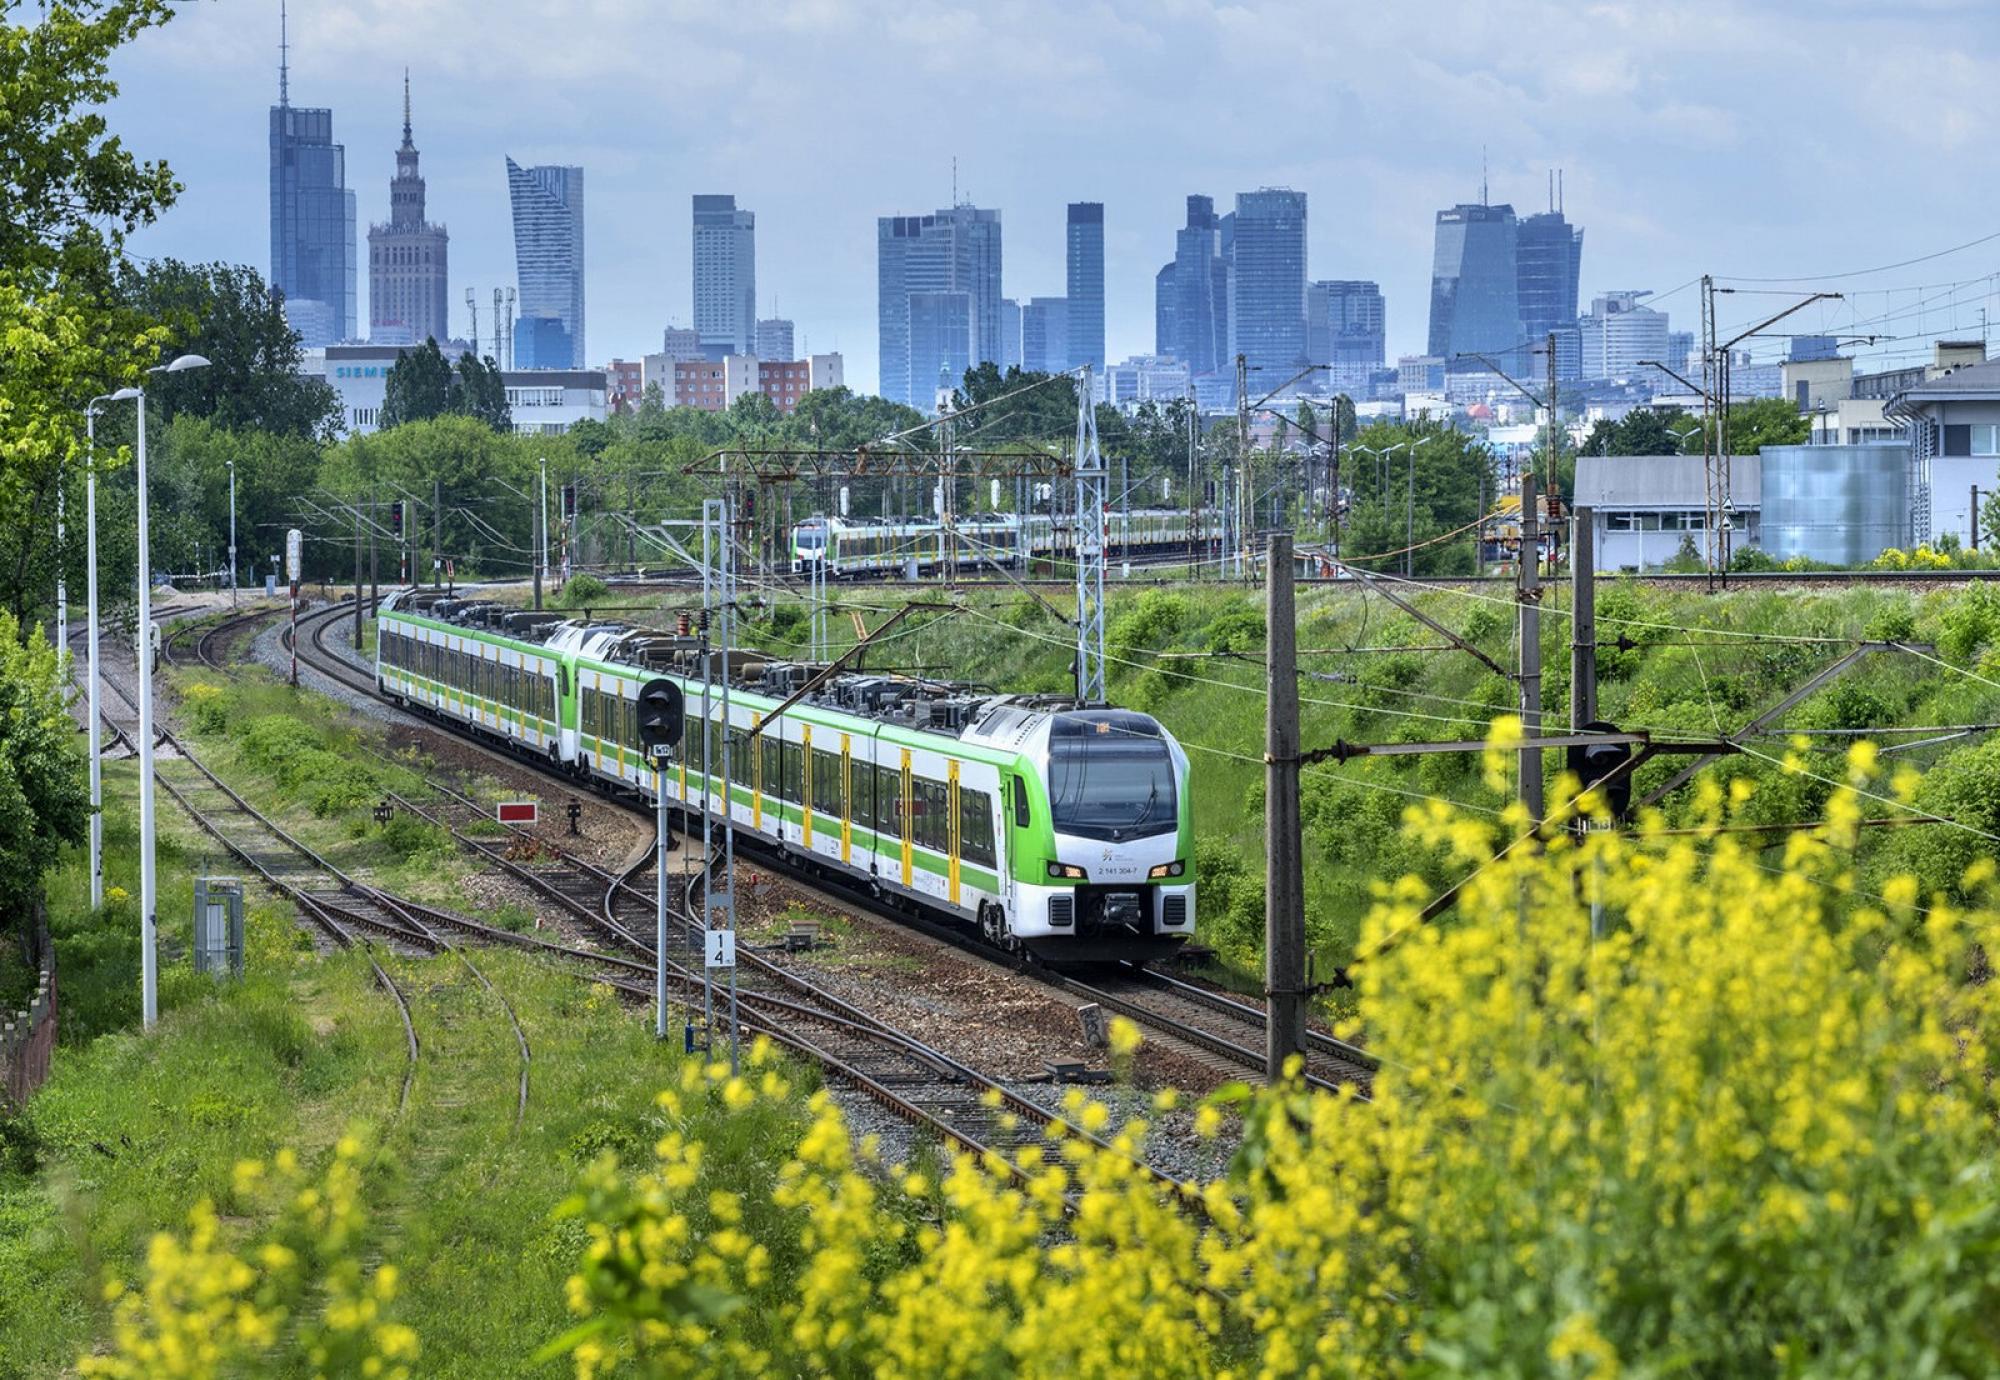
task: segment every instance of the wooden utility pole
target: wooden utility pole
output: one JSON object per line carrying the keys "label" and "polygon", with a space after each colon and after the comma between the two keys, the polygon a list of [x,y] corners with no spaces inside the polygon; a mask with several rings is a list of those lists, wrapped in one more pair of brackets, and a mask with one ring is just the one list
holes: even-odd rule
{"label": "wooden utility pole", "polygon": [[1305,1030],[1305,944],[1299,791],[1300,728],[1295,633],[1293,539],[1289,533],[1272,533],[1266,553],[1267,622],[1266,879],[1266,988],[1269,1008],[1266,1045],[1267,1078],[1280,1079],[1289,1056],[1303,1049]]}
{"label": "wooden utility pole", "polygon": [[[1521,510],[1517,592],[1520,651],[1520,709],[1524,736],[1532,740],[1539,736],[1542,730],[1539,563],[1540,559],[1539,486],[1532,470],[1521,477]],[[1521,796],[1532,821],[1539,823],[1543,815],[1542,757],[1540,748],[1523,748],[1518,756]]]}
{"label": "wooden utility pole", "polygon": [[1596,648],[1594,597],[1594,509],[1589,507],[1571,507],[1574,529],[1570,554],[1572,583],[1571,728],[1574,733],[1597,719]]}

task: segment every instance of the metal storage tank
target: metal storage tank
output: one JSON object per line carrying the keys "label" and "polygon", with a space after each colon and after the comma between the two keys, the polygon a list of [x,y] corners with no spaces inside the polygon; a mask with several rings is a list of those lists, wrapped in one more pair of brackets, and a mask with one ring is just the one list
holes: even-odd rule
{"label": "metal storage tank", "polygon": [[1885,548],[1910,546],[1912,504],[1910,447],[1903,443],[1762,446],[1762,547],[1777,560],[1800,557],[1841,567],[1869,564]]}

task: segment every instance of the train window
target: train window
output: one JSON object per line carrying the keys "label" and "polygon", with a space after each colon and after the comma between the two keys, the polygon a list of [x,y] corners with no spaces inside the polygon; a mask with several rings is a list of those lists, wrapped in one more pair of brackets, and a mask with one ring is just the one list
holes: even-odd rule
{"label": "train window", "polygon": [[854,761],[850,755],[848,771],[852,796],[849,810],[851,819],[865,828],[872,828],[874,797],[874,770],[867,762]]}
{"label": "train window", "polygon": [[782,744],[782,758],[783,770],[782,795],[785,800],[794,803],[803,803],[802,768],[802,753],[800,744],[787,742]]}
{"label": "train window", "polygon": [[936,852],[944,852],[948,849],[950,828],[947,787],[944,783],[929,781],[918,781],[915,786],[917,812],[916,827],[919,844]]}
{"label": "train window", "polygon": [[902,781],[900,772],[889,767],[878,767],[875,772],[876,795],[874,816],[876,829],[885,835],[900,837],[902,824],[901,799]]}
{"label": "train window", "polygon": [[982,791],[960,784],[960,817],[961,855],[965,860],[988,867],[995,865],[992,824],[991,798]]}
{"label": "train window", "polygon": [[567,665],[559,663],[558,668],[558,682],[560,695],[566,698],[570,693],[570,679]]}
{"label": "train window", "polygon": [[824,814],[837,815],[842,811],[840,761],[837,754],[814,748],[812,756],[812,793],[814,809]]}
{"label": "train window", "polygon": [[780,744],[773,734],[759,734],[756,742],[761,753],[762,771],[762,789],[766,795],[782,796]]}
{"label": "train window", "polygon": [[1015,826],[1023,828],[1028,827],[1030,820],[1028,792],[1024,778],[1017,774],[1012,779],[1013,809]]}
{"label": "train window", "polygon": [[746,730],[731,728],[729,732],[729,764],[734,781],[739,784],[750,785],[752,781],[752,751]]}
{"label": "train window", "polygon": [[636,700],[622,700],[622,717],[620,741],[629,746],[638,746],[639,738],[636,728]]}

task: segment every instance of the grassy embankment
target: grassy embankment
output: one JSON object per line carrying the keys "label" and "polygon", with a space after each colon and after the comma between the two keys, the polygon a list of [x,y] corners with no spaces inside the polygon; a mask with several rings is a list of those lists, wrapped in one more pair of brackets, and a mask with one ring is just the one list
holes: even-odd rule
{"label": "grassy embankment", "polygon": [[[2000,721],[2000,601],[1981,590],[1751,589],[1715,596],[1606,579],[1599,590],[1600,718],[1690,739],[1738,728],[1864,637],[1934,642],[1947,667],[1906,655],[1876,655],[1816,693],[1779,722],[1785,730]],[[1108,638],[1110,698],[1157,715],[1190,751],[1203,894],[1201,931],[1234,964],[1254,971],[1262,942],[1264,612],[1259,593],[1205,585],[1111,590]],[[1319,587],[1299,592],[1304,745],[1478,738],[1516,703],[1514,686],[1383,600],[1350,587]],[[1403,839],[1397,825],[1412,803],[1442,797],[1483,818],[1506,801],[1484,782],[1476,753],[1354,760],[1307,767],[1302,796],[1309,934],[1322,970],[1350,956],[1359,921],[1379,887],[1411,872],[1438,888],[1457,877],[1450,862]],[[1070,689],[1071,630],[1030,596],[1006,589],[964,595],[969,611],[897,629],[867,663],[975,681],[1008,693]],[[1816,819],[1849,739],[1816,737],[1799,774],[1783,770],[1784,738],[1756,739],[1750,752],[1707,769],[1718,783],[1747,776],[1758,788],[1748,816],[1761,824]],[[1917,803],[2000,833],[2000,752],[1975,735],[1902,755],[1928,772]],[[1914,869],[1928,888],[1950,890],[1986,839],[1936,826],[1869,833],[1861,860],[1866,873]],[[1419,606],[1508,667],[1516,663],[1514,611],[1504,594],[1443,592],[1418,595]],[[1543,619],[1544,698],[1550,727],[1567,726],[1569,685],[1567,588],[1550,590]],[[745,626],[750,641],[797,656],[806,640],[805,607],[784,601]],[[849,608],[874,625],[903,600],[899,592],[836,589],[831,631],[837,650],[853,642]],[[1641,770],[1639,794],[1663,782],[1681,763],[1662,759]],[[1671,817],[1683,817],[1693,797],[1687,791],[1668,802]],[[1549,752],[1546,764],[1552,781],[1562,754]]]}
{"label": "grassy embankment", "polygon": [[[518,1133],[514,1128],[520,1054],[502,1008],[454,959],[384,959],[410,997],[422,1054],[407,1113],[394,1116],[406,1058],[402,1024],[359,953],[319,954],[286,905],[252,889],[246,978],[219,985],[191,971],[189,917],[194,875],[238,870],[163,797],[160,818],[161,1024],[139,1034],[135,775],[129,762],[107,770],[107,908],[91,916],[83,859],[71,859],[50,888],[64,1002],[57,1072],[21,1117],[0,1122],[0,1375],[54,1375],[107,1335],[106,1280],[136,1278],[152,1233],[180,1229],[198,1199],[221,1206],[226,1240],[256,1240],[269,1216],[232,1193],[234,1164],[292,1146],[311,1171],[349,1129],[367,1144],[368,1255],[396,1263],[403,1281],[397,1315],[424,1339],[419,1374],[480,1376],[561,1371],[526,1364],[536,1347],[568,1326],[562,1285],[584,1243],[580,1228],[549,1217],[587,1162],[604,1149],[637,1163],[661,1132],[652,1094],[674,1078],[679,1058],[653,1041],[647,1022],[600,990],[510,953],[478,952],[476,961],[516,1009],[533,1052],[530,1104]],[[411,847],[376,829],[366,810],[398,771],[363,752],[368,737],[316,696],[296,696],[252,670],[205,695],[187,681],[206,757],[246,793],[343,866],[404,891],[448,896],[457,863],[424,832]],[[741,1160],[747,1186],[777,1171],[773,1148],[795,1133],[796,1104],[775,1118],[720,1121],[703,1132],[713,1153]]]}

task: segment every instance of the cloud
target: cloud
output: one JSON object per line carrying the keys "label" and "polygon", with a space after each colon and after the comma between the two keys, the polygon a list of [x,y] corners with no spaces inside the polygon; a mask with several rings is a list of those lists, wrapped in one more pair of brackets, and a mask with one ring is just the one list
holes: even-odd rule
{"label": "cloud", "polygon": [[[1906,258],[1995,228],[1979,159],[2000,110],[2000,29],[1981,0],[1925,0],[1886,8],[1871,0],[1469,0],[1383,7],[1313,0],[965,0],[918,6],[884,0],[578,0],[556,7],[517,0],[298,0],[291,10],[294,103],[333,106],[361,221],[383,218],[400,116],[400,71],[410,65],[432,214],[452,228],[453,300],[513,279],[501,156],[584,163],[588,177],[591,353],[599,359],[651,349],[664,322],[689,316],[688,196],[729,190],[758,214],[760,307],[776,301],[820,349],[839,339],[856,382],[874,379],[874,217],[944,205],[956,158],[961,188],[1005,215],[1007,291],[1022,297],[1063,291],[1062,203],[1106,202],[1110,349],[1117,356],[1152,348],[1152,283],[1191,190],[1217,195],[1287,181],[1309,193],[1313,276],[1378,278],[1388,299],[1391,351],[1422,348],[1434,211],[1476,193],[1484,147],[1493,198],[1538,209],[1551,166],[1565,169],[1568,213],[1587,229],[1583,290],[1674,285],[1703,270],[1757,274]],[[191,5],[120,58],[116,126],[142,155],[167,157],[189,186],[182,205],[137,241],[141,252],[266,264],[265,111],[276,89],[276,0]],[[1922,223],[1910,220],[1905,198],[1843,194],[1881,179],[1928,188]]]}

